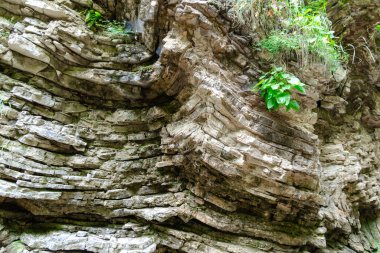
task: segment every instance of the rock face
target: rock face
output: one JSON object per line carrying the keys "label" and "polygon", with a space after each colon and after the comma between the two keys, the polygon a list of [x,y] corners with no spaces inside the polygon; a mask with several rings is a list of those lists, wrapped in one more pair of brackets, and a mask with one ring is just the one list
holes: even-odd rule
{"label": "rock face", "polygon": [[[355,65],[355,58],[347,68],[333,75],[321,75],[317,65],[301,70],[294,69],[309,87],[307,94],[297,94],[303,108],[301,112],[268,112],[258,95],[249,91],[250,83],[258,77],[259,61],[250,48],[251,41],[236,26],[227,1],[183,0],[140,0],[95,0],[93,7],[111,18],[141,20],[144,30],[139,38],[107,32],[93,31],[87,28],[80,13],[87,8],[87,0],[1,0],[0,5],[0,207],[0,252],[371,252],[376,250],[380,237],[377,220],[380,207],[380,108],[379,35],[369,36],[366,31],[380,21],[378,4],[353,1],[340,10],[338,1],[331,1],[330,12],[334,23],[349,45],[354,43],[356,29],[366,43],[356,54],[360,65]],[[340,11],[355,13],[342,23],[355,29],[339,29]],[[363,21],[366,13],[373,15]]]}

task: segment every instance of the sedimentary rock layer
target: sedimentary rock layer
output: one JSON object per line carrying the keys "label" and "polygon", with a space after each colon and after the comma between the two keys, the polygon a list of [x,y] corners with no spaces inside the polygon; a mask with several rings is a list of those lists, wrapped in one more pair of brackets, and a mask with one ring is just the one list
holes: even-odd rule
{"label": "sedimentary rock layer", "polygon": [[336,92],[343,86],[346,90],[352,77],[345,71],[340,79],[333,75],[320,76],[317,65],[303,71],[296,70],[309,86],[307,94],[296,94],[303,107],[301,112],[268,112],[258,94],[250,92],[250,84],[259,77],[259,58],[252,54],[249,39],[237,26],[227,1],[184,0],[180,1],[95,1],[93,7],[108,18],[144,21],[144,31],[138,37],[87,28],[81,14],[87,7],[87,1],[3,0],[0,4],[0,147],[0,252],[316,252],[369,252],[376,248],[375,241],[380,238],[376,225],[379,189],[379,125],[367,125],[362,119],[375,120],[380,106],[378,91],[372,88],[372,103],[355,111],[346,111],[347,106],[356,100]]}

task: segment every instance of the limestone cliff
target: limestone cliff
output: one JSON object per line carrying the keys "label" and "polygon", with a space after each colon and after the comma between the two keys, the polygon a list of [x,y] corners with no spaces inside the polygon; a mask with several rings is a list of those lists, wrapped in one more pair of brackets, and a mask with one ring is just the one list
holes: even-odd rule
{"label": "limestone cliff", "polygon": [[303,109],[299,112],[268,112],[259,95],[250,91],[251,84],[259,78],[264,59],[250,47],[256,36],[237,23],[228,0],[95,0],[92,7],[112,20],[142,20],[143,32],[135,36],[88,29],[82,15],[89,3],[85,0],[0,0],[0,252],[364,252],[376,252],[380,238],[380,170],[380,35],[372,30],[380,20],[380,1],[330,0],[328,7],[330,18],[345,47],[351,48],[349,64],[334,74],[326,74],[318,63],[304,68],[290,67],[307,85],[307,94],[297,94]]}

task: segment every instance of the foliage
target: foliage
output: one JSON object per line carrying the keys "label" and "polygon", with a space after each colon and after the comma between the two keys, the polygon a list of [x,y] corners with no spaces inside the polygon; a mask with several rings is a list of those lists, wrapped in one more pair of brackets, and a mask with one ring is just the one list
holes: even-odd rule
{"label": "foliage", "polygon": [[115,20],[109,21],[111,20],[106,20],[103,15],[99,12],[93,9],[88,9],[83,13],[84,15],[84,19],[86,24],[89,29],[97,30],[101,30],[117,35],[123,35],[128,34],[128,33],[125,28],[124,22],[122,22]]}
{"label": "foliage", "polygon": [[253,91],[259,91],[261,96],[265,99],[266,106],[269,111],[276,110],[280,107],[286,107],[287,111],[291,109],[299,111],[300,107],[296,100],[292,99],[291,92],[295,89],[302,93],[305,93],[304,84],[295,76],[291,74],[287,73],[280,67],[275,67],[260,77],[260,81],[254,86]]}
{"label": "foliage", "polygon": [[252,32],[257,31],[257,23],[265,31],[270,31],[266,34],[266,38],[260,41],[257,45],[261,48],[269,52],[274,61],[282,60],[286,61],[295,58],[304,66],[311,62],[320,62],[325,64],[329,70],[334,71],[344,62],[348,61],[348,56],[337,42],[334,33],[331,29],[331,23],[327,17],[326,10],[327,0],[234,0],[233,5],[235,13],[239,21],[247,25],[251,25]]}
{"label": "foliage", "polygon": [[10,34],[10,32],[8,31],[4,31],[0,29],[0,38],[7,39],[8,39],[8,38]]}
{"label": "foliage", "polygon": [[87,9],[85,13],[85,22],[88,28],[97,28],[104,20],[103,15],[99,12],[95,10],[91,9]]}
{"label": "foliage", "polygon": [[260,44],[261,47],[269,52],[274,55],[277,54],[284,52],[289,53],[293,52],[292,51],[301,49],[300,42],[301,39],[299,35],[295,35],[291,36],[284,32],[276,31],[277,32],[272,32],[272,34],[266,39],[261,41]]}
{"label": "foliage", "polygon": [[375,29],[380,32],[380,24],[378,25],[376,25]]}
{"label": "foliage", "polygon": [[126,34],[125,26],[124,26],[123,22],[118,21],[114,20],[112,21],[106,21],[105,24],[104,28],[105,28],[107,32],[109,32],[113,34]]}
{"label": "foliage", "polygon": [[323,62],[330,70],[334,71],[344,62],[348,61],[348,56],[344,51],[341,46],[336,43],[334,33],[331,29],[331,22],[327,19],[326,10],[327,1],[323,0],[308,1],[308,5],[299,5],[290,3],[286,1],[289,12],[287,19],[282,22],[280,27],[272,32],[268,37],[260,42],[259,46],[269,52],[274,58],[277,56],[287,58],[294,53],[303,65],[314,61]]}

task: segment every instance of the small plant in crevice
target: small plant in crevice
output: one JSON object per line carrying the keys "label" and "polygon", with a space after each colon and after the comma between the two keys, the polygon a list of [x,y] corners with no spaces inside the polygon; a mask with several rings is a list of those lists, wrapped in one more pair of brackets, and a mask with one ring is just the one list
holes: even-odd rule
{"label": "small plant in crevice", "polygon": [[94,31],[100,31],[116,35],[130,35],[134,32],[128,31],[126,30],[124,22],[116,20],[106,20],[103,15],[99,12],[93,9],[87,9],[86,11],[82,12],[82,14],[87,27],[88,28]]}
{"label": "small plant in crevice", "polygon": [[85,11],[85,22],[88,28],[95,28],[95,29],[99,27],[104,20],[103,15],[99,12],[93,9],[89,9]]}
{"label": "small plant in crevice", "polygon": [[264,99],[266,106],[269,111],[273,110],[277,110],[281,107],[285,107],[287,111],[292,110],[299,111],[300,107],[297,101],[292,98],[292,92],[296,90],[302,93],[305,93],[304,85],[297,77],[290,73],[286,73],[282,67],[273,67],[270,71],[261,76],[259,82],[253,87],[252,92],[259,92]]}
{"label": "small plant in crevice", "polygon": [[106,31],[113,34],[123,35],[128,33],[125,28],[125,24],[123,22],[115,20],[111,21],[105,21],[105,24],[103,28],[105,28],[105,32]]}
{"label": "small plant in crevice", "polygon": [[8,39],[10,35],[10,31],[8,31],[0,29],[0,39]]}

